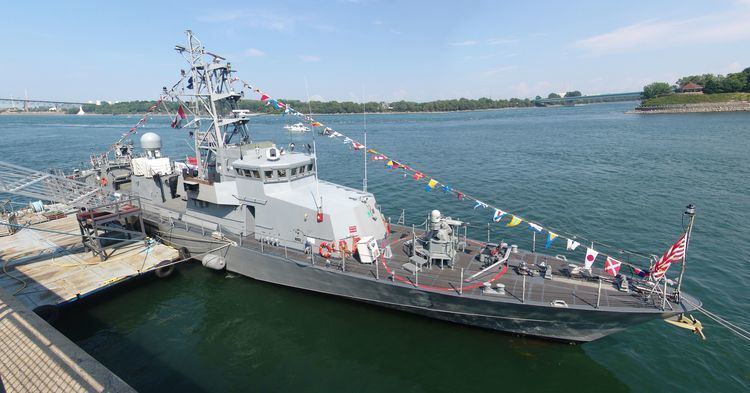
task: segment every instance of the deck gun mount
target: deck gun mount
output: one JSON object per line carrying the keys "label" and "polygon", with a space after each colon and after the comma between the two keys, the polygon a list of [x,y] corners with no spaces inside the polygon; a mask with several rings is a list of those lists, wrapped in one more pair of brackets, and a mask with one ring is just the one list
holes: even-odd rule
{"label": "deck gun mount", "polygon": [[411,262],[420,267],[426,265],[430,266],[435,265],[452,267],[454,263],[457,252],[466,248],[465,238],[462,242],[459,235],[459,228],[468,226],[464,222],[445,217],[437,210],[433,210],[428,218],[427,229],[423,236],[418,237],[413,233],[412,240],[405,243],[410,256]]}

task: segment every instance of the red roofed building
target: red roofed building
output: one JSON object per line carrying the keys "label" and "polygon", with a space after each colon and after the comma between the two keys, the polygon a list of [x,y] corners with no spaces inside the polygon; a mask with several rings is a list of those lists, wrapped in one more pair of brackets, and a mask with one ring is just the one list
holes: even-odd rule
{"label": "red roofed building", "polygon": [[681,93],[683,93],[702,94],[703,86],[690,82],[681,86],[678,90]]}

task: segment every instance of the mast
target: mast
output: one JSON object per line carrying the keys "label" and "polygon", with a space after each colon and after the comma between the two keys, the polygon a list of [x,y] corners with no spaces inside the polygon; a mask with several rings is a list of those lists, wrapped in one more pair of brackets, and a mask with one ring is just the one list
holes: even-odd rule
{"label": "mast", "polygon": [[681,287],[686,267],[686,259],[693,226],[695,218],[696,208],[694,204],[688,204],[683,214],[689,218],[686,234],[685,252],[684,254],[676,291],[676,299],[679,303],[681,294]]}
{"label": "mast", "polygon": [[[192,93],[183,93],[192,100],[190,107],[193,115],[194,141],[196,156],[198,163],[198,178],[210,181],[219,181],[215,176],[220,176],[219,166],[217,160],[231,144],[234,136],[238,136],[240,145],[249,141],[249,133],[247,127],[248,115],[239,110],[239,101],[242,95],[233,90],[231,84],[231,65],[223,57],[207,51],[191,30],[187,30],[187,48],[179,45],[174,48],[184,56],[190,65],[190,76],[187,87]],[[204,125],[202,120],[209,121]]]}
{"label": "mast", "polygon": [[364,137],[364,169],[363,188],[363,192],[367,192],[368,181],[367,176],[368,151],[367,137],[366,108],[366,103],[364,93],[364,86],[363,89],[363,115]]}

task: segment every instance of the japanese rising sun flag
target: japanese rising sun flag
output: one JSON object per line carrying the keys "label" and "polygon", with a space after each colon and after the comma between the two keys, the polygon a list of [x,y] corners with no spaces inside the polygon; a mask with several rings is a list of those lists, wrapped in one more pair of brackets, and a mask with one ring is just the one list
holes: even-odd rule
{"label": "japanese rising sun flag", "polygon": [[585,267],[586,269],[590,269],[597,257],[599,252],[591,248],[587,248],[587,251],[585,259]]}
{"label": "japanese rising sun flag", "polygon": [[654,265],[651,270],[651,277],[655,280],[661,279],[666,273],[672,263],[680,261],[685,256],[686,242],[686,233],[684,233],[665,253]]}

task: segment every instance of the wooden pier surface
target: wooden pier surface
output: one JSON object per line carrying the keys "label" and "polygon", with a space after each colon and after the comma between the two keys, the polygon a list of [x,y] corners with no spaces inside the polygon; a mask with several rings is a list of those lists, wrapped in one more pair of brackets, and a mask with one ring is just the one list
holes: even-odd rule
{"label": "wooden pier surface", "polygon": [[131,387],[47,323],[6,291],[0,289],[0,391],[15,392],[135,392]]}
{"label": "wooden pier surface", "polygon": [[147,246],[142,240],[116,248],[104,262],[83,247],[80,236],[68,235],[80,233],[74,213],[60,219],[32,224],[30,228],[25,228],[12,235],[0,237],[0,288],[16,296],[23,303],[31,309],[45,305],[56,305],[75,300],[123,280],[157,268],[163,264],[179,259],[179,252],[174,248],[158,243]]}

